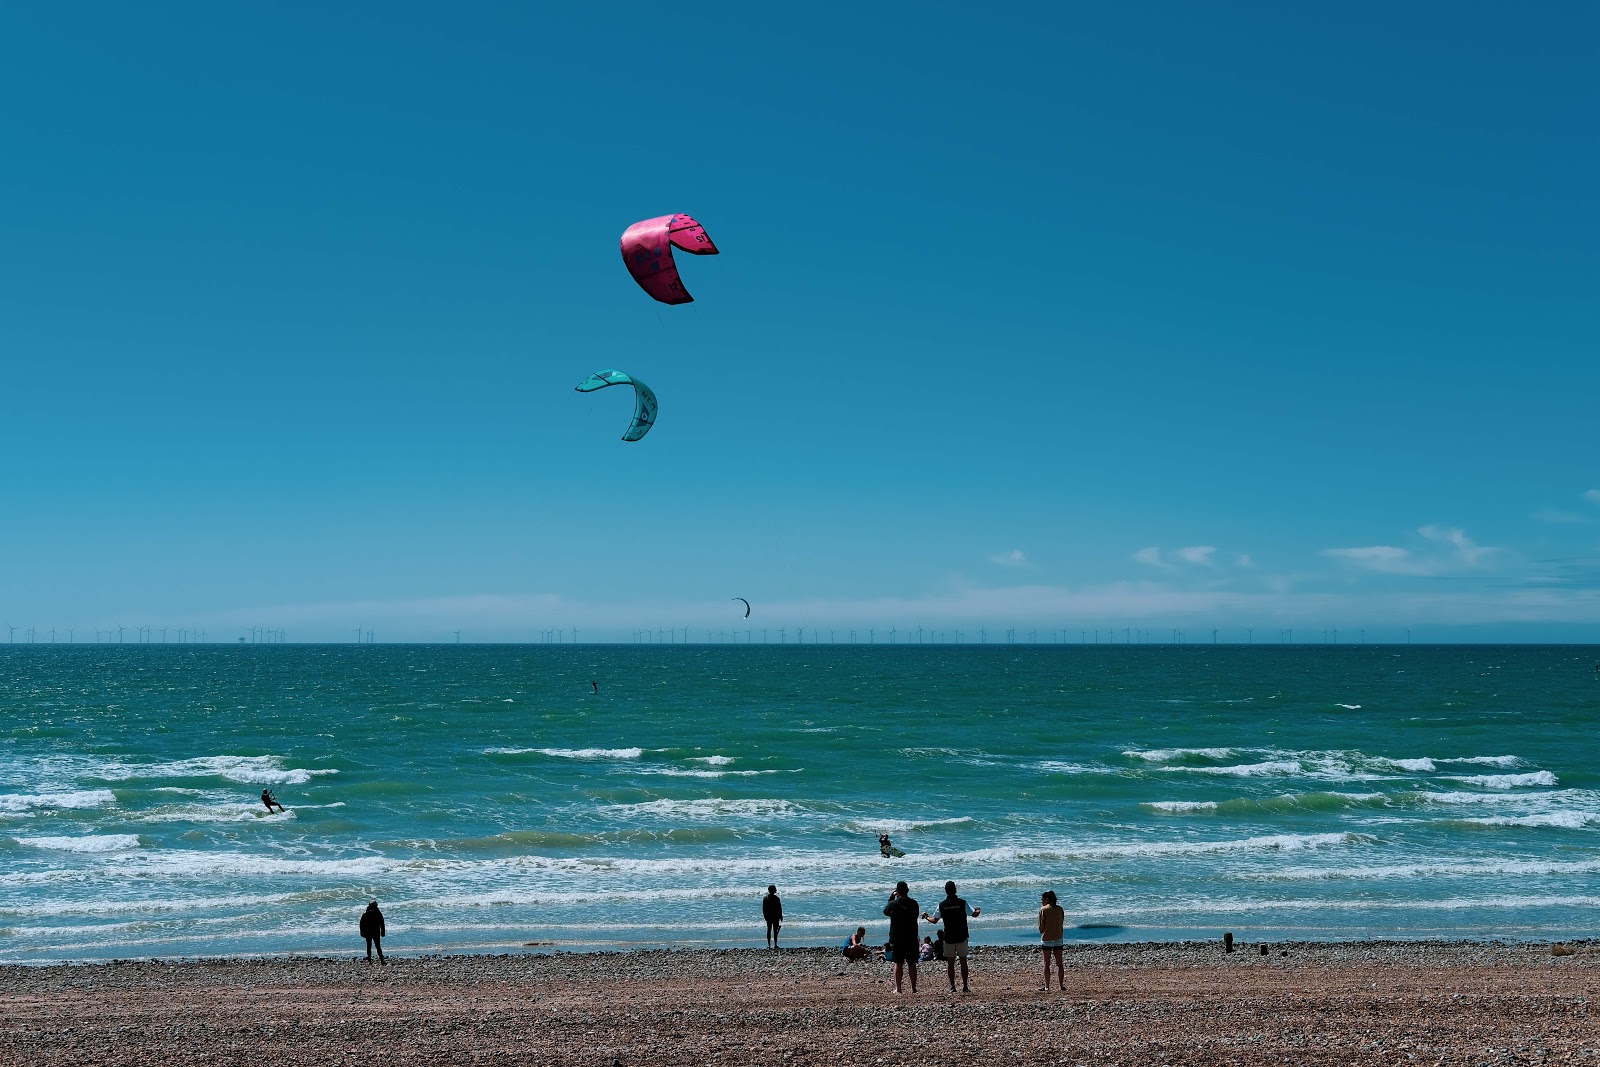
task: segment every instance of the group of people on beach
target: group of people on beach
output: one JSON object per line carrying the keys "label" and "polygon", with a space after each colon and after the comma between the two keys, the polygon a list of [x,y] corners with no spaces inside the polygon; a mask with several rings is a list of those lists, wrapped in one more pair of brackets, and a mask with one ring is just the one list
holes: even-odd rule
{"label": "group of people on beach", "polygon": [[[907,881],[898,881],[882,912],[890,921],[889,939],[883,946],[881,959],[893,963],[895,992],[903,993],[903,978],[908,971],[912,994],[917,992],[917,964],[942,959],[946,964],[950,992],[955,992],[958,963],[963,993],[970,992],[969,975],[970,929],[968,919],[981,917],[981,910],[960,897],[954,880],[944,884],[945,895],[930,914],[911,896]],[[1051,989],[1052,961],[1058,990],[1065,991],[1063,956],[1065,914],[1054,891],[1043,892],[1037,919],[1043,958],[1044,990]],[[777,948],[783,916],[782,902],[775,885],[770,885],[762,903],[768,948]],[[842,955],[852,962],[868,958],[872,951],[866,942],[866,928],[860,925],[842,946]],[[922,922],[942,926],[937,941],[925,936],[918,942]]]}

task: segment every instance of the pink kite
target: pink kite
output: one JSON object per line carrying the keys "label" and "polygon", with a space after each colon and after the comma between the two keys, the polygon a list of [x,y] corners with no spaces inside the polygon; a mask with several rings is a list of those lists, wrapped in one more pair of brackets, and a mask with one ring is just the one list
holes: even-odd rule
{"label": "pink kite", "polygon": [[621,251],[626,265],[636,282],[657,301],[669,304],[685,304],[693,300],[682,284],[672,251],[673,246],[695,255],[716,255],[718,250],[701,225],[688,215],[678,214],[644,220],[628,227],[621,239]]}

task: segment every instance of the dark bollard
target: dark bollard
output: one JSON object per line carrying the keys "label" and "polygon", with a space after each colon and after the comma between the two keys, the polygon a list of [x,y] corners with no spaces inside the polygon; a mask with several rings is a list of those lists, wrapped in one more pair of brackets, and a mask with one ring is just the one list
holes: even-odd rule
{"label": "dark bollard", "polygon": [[1226,932],[1223,936],[1223,941],[1226,953],[1231,953],[1234,951],[1234,935],[1230,932]]}
{"label": "dark bollard", "polygon": [[1265,944],[1261,944],[1259,948],[1260,955],[1265,956],[1269,955],[1269,946]]}

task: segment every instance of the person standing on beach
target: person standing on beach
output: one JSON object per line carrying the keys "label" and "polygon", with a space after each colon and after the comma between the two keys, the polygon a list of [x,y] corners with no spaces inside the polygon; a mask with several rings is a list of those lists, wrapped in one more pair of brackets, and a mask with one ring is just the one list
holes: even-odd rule
{"label": "person standing on beach", "polygon": [[911,990],[914,995],[917,990],[918,920],[920,909],[916,900],[910,896],[908,884],[904,881],[899,881],[883,913],[890,918],[890,942],[895,967],[894,978],[896,993],[902,993],[902,970],[909,967]]}
{"label": "person standing on beach", "polygon": [[376,948],[379,964],[386,964],[380,940],[386,935],[386,926],[384,917],[379,908],[377,900],[372,900],[361,916],[358,929],[366,944],[366,956],[368,963],[372,962],[374,948]]}
{"label": "person standing on beach", "polygon": [[766,926],[766,937],[769,948],[777,948],[779,932],[783,916],[782,904],[775,885],[769,885],[767,894],[762,900],[762,910]]}
{"label": "person standing on beach", "polygon": [[1050,990],[1051,957],[1053,953],[1059,989],[1065,992],[1062,956],[1064,933],[1064,911],[1058,903],[1056,894],[1052,891],[1045,891],[1041,898],[1041,906],[1038,916],[1038,928],[1040,933],[1044,968],[1044,991]]}
{"label": "person standing on beach", "polygon": [[938,915],[931,917],[924,912],[921,917],[931,923],[944,923],[943,955],[947,963],[950,990],[954,993],[957,958],[959,958],[962,986],[962,992],[970,992],[968,981],[968,948],[969,932],[967,917],[979,917],[982,910],[973,907],[957,895],[957,885],[952,881],[946,881],[945,886],[946,897],[937,907]]}
{"label": "person standing on beach", "polygon": [[271,793],[269,789],[263,789],[261,799],[270,814],[274,813],[274,806],[276,806],[278,812],[282,812],[286,810]]}

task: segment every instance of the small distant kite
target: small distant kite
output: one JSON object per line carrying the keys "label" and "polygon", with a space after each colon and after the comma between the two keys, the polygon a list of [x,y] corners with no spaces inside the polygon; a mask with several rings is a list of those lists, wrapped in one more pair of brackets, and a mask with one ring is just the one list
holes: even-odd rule
{"label": "small distant kite", "polygon": [[621,440],[632,442],[642,439],[656,421],[658,405],[656,396],[646,384],[619,370],[604,370],[590,375],[574,387],[577,392],[589,392],[616,385],[632,385],[635,391],[635,409],[632,420]]}
{"label": "small distant kite", "polygon": [[751,605],[747,599],[740,597],[736,597],[732,600],[743,603],[745,606],[745,612],[743,618],[749,618],[751,611]]}
{"label": "small distant kite", "polygon": [[717,255],[719,251],[700,224],[688,215],[677,214],[640,221],[627,228],[621,239],[621,251],[626,266],[637,283],[657,301],[668,304],[685,304],[694,300],[682,284],[672,251],[674,247],[695,255]]}

